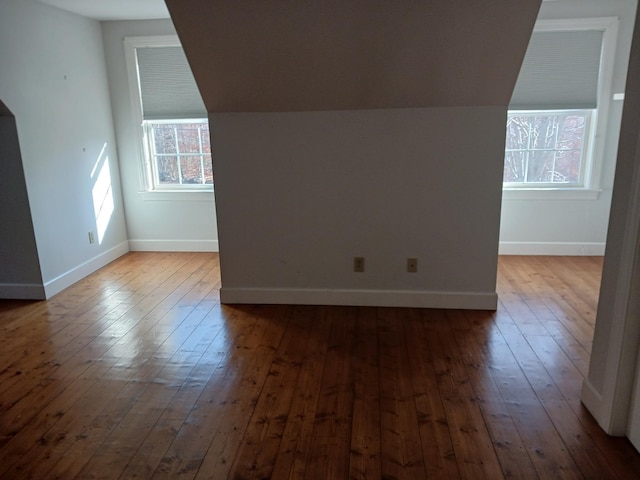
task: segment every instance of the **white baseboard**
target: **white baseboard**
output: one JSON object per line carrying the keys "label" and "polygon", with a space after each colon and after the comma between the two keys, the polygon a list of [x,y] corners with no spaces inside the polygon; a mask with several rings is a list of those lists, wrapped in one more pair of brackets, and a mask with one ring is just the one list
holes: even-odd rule
{"label": "white baseboard", "polygon": [[215,252],[219,251],[218,240],[150,240],[134,239],[129,241],[129,246],[132,251],[151,251],[174,252]]}
{"label": "white baseboard", "polygon": [[100,254],[55,278],[49,281],[44,284],[45,295],[47,299],[82,279],[111,262],[116,259],[125,254],[129,251],[129,242],[124,242]]}
{"label": "white baseboard", "polygon": [[497,310],[497,294],[493,292],[489,293],[463,292],[401,291],[355,290],[290,289],[233,288],[222,287],[220,291],[221,302],[227,304],[280,304],[366,306],[458,309]]}
{"label": "white baseboard", "polygon": [[584,243],[576,242],[503,242],[501,241],[499,245],[499,255],[546,255],[569,256],[603,256],[605,252],[605,242],[599,242]]}
{"label": "white baseboard", "polygon": [[45,300],[45,287],[41,284],[12,284],[0,283],[0,299],[31,300]]}

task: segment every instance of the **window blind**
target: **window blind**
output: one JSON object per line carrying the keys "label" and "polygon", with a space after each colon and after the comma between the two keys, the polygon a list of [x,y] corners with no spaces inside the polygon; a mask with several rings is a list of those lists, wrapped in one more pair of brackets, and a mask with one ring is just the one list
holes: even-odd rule
{"label": "window blind", "polygon": [[207,118],[207,112],[183,50],[180,46],[163,47],[138,47],[136,52],[143,116],[144,120],[195,118]]}
{"label": "window blind", "polygon": [[513,110],[591,109],[597,107],[598,83],[603,36],[604,31],[588,30],[577,31],[539,31],[533,33],[515,87],[509,107]]}

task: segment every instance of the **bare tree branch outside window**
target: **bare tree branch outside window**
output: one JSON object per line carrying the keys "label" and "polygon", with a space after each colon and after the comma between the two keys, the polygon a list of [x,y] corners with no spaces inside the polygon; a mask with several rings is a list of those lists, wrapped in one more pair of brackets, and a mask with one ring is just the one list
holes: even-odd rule
{"label": "bare tree branch outside window", "polygon": [[585,137],[589,112],[567,112],[561,113],[543,112],[509,114],[507,122],[504,172],[503,181],[507,183],[534,184],[579,184],[582,180],[582,172],[585,144]]}

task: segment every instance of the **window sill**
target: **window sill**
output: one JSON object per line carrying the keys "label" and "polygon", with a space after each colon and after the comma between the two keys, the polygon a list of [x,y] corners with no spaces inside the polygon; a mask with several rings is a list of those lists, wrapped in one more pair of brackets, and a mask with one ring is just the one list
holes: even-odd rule
{"label": "window sill", "polygon": [[167,202],[182,201],[197,202],[195,201],[210,202],[214,202],[214,195],[213,190],[189,191],[178,191],[174,190],[170,191],[166,190],[153,190],[151,191],[141,191],[139,194],[143,201],[152,201]]}
{"label": "window sill", "polygon": [[596,189],[589,189],[581,188],[577,189],[567,188],[503,188],[503,200],[597,200],[602,190]]}

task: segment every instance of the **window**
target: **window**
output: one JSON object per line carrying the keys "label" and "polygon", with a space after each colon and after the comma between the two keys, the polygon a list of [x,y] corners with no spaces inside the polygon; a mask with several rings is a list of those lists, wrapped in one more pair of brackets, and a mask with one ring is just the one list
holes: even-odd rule
{"label": "window", "polygon": [[503,186],[509,190],[553,190],[596,191],[598,187],[603,145],[598,133],[605,128],[609,101],[612,95],[611,84],[613,51],[617,30],[617,18],[594,18],[575,20],[542,20],[537,23],[531,38],[512,97],[507,118]]}
{"label": "window", "polygon": [[533,185],[553,187],[558,186],[583,186],[586,146],[591,110],[576,110],[574,111],[510,112],[507,121],[504,173],[503,180],[506,186]]}
{"label": "window", "polygon": [[174,120],[144,121],[146,137],[149,141],[149,150],[154,184],[158,187],[185,185],[213,185],[213,174],[211,162],[211,151],[209,141],[209,127],[206,119],[195,120]]}
{"label": "window", "polygon": [[206,110],[185,55],[176,36],[138,37],[124,39],[135,123],[139,125],[141,190],[159,192],[212,191],[213,183],[209,129]]}

